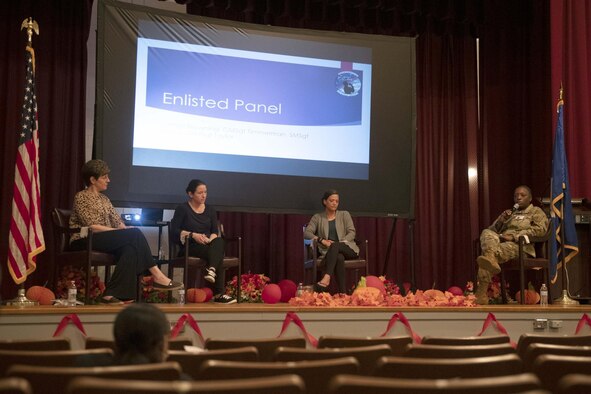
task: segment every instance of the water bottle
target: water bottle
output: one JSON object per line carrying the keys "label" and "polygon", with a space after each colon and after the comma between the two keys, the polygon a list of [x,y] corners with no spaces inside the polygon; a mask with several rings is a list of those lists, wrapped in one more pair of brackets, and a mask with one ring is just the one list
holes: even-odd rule
{"label": "water bottle", "polygon": [[545,283],[543,283],[540,289],[540,305],[543,307],[548,306],[548,288],[547,288]]}
{"label": "water bottle", "polygon": [[67,305],[72,307],[76,306],[77,296],[77,290],[76,286],[75,281],[70,281],[70,283],[68,287],[68,292]]}
{"label": "water bottle", "polygon": [[296,297],[301,297],[304,291],[303,287],[303,283],[300,282],[297,287],[296,293]]}
{"label": "water bottle", "polygon": [[178,292],[178,304],[180,305],[184,305],[185,303],[185,291],[184,289],[180,289]]}

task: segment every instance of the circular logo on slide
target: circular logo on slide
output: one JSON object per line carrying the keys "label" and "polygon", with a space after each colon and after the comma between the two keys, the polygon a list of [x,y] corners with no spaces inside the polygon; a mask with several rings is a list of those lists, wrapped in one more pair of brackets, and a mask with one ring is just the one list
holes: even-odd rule
{"label": "circular logo on slide", "polygon": [[361,81],[358,75],[353,72],[349,71],[341,71],[337,76],[335,82],[337,92],[342,95],[347,96],[356,96],[359,92],[361,88]]}

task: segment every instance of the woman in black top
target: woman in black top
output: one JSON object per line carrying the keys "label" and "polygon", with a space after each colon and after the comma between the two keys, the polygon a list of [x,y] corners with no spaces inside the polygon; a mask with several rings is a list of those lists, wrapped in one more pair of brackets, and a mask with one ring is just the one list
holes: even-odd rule
{"label": "woman in black top", "polygon": [[214,302],[223,303],[235,303],[236,299],[224,294],[224,273],[221,268],[224,254],[224,240],[218,236],[218,227],[216,210],[211,206],[206,204],[207,186],[202,180],[194,179],[189,182],[186,191],[190,200],[176,207],[171,224],[172,236],[182,247],[179,255],[184,254],[184,243],[188,234],[189,238],[189,255],[201,258],[208,262],[204,279],[209,282],[215,284],[214,293]]}

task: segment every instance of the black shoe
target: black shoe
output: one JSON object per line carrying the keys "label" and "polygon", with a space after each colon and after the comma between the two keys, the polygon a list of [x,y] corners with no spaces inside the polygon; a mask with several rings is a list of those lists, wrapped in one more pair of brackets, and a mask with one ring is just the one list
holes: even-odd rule
{"label": "black shoe", "polygon": [[328,286],[321,285],[320,283],[316,283],[315,285],[314,283],[314,291],[320,293],[324,292],[328,292]]}
{"label": "black shoe", "polygon": [[182,283],[173,281],[172,280],[166,285],[160,284],[156,282],[153,283],[153,287],[155,290],[164,291],[168,291],[177,290],[183,288],[184,286]]}
{"label": "black shoe", "polygon": [[119,299],[115,297],[112,297],[108,299],[101,297],[99,301],[100,301],[101,304],[114,305],[122,305],[125,303]]}
{"label": "black shoe", "polygon": [[224,295],[218,295],[214,297],[213,301],[214,303],[227,304],[232,304],[237,302],[237,300],[235,298],[228,295],[222,294]]}

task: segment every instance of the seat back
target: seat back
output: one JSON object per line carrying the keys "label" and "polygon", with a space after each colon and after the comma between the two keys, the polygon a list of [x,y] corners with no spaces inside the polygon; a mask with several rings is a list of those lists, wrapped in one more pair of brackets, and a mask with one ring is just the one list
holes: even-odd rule
{"label": "seat back", "polygon": [[170,394],[182,393],[247,394],[255,393],[260,394],[305,394],[305,384],[299,376],[292,374],[267,377],[221,381],[211,381],[189,382],[182,381],[172,382],[148,382],[137,380],[112,380],[90,377],[82,377],[74,379],[68,387],[67,394],[140,394],[147,393]]}
{"label": "seat back", "polygon": [[221,380],[241,378],[249,378],[280,375],[283,374],[295,374],[301,377],[305,383],[306,393],[325,393],[328,388],[328,383],[332,377],[342,373],[351,374],[357,374],[359,369],[359,364],[355,358],[351,357],[333,359],[308,361],[284,362],[241,362],[217,360],[208,360],[203,363],[199,373],[198,379],[203,380]]}
{"label": "seat back", "polygon": [[60,350],[70,350],[71,348],[70,342],[68,338],[48,338],[50,339],[28,340],[14,340],[6,339],[0,340],[0,350],[19,350],[23,351],[27,350],[31,351]]}
{"label": "seat back", "polygon": [[56,250],[60,253],[64,252],[69,250],[69,235],[67,231],[66,231],[69,227],[69,222],[71,214],[71,210],[58,208],[55,208],[52,212],[52,223],[54,227],[54,235]]}
{"label": "seat back", "polygon": [[321,336],[318,341],[318,348],[338,348],[351,347],[368,346],[382,344],[386,344],[391,347],[392,356],[399,356],[403,354],[406,348],[406,345],[412,343],[412,338],[409,336],[403,335],[405,336],[381,337],[357,337],[335,336]]}
{"label": "seat back", "polygon": [[459,337],[446,337],[428,336],[424,336],[421,341],[421,344],[430,345],[436,345],[457,346],[455,345],[465,346],[501,344],[510,343],[510,337],[506,335],[497,335],[495,336],[481,336]]}
{"label": "seat back", "polygon": [[[85,348],[90,349],[109,348],[115,350],[115,343],[113,339],[109,339],[93,337],[87,337],[85,341]],[[176,350],[183,351],[185,348],[185,346],[192,346],[192,341],[187,338],[176,338],[168,340],[168,350]]]}
{"label": "seat back", "polygon": [[591,393],[591,375],[585,374],[569,374],[561,378],[556,387],[556,392],[559,394],[570,394]]}
{"label": "seat back", "polygon": [[560,345],[540,343],[531,343],[525,351],[524,357],[522,358],[524,362],[524,367],[526,371],[532,371],[534,362],[539,355],[548,354],[561,355],[576,356],[591,357],[591,346],[580,346]]}
{"label": "seat back", "polygon": [[508,343],[501,343],[503,344],[481,345],[435,345],[411,344],[407,345],[406,349],[403,356],[407,357],[424,358],[459,358],[492,356],[508,354],[516,354],[515,349]]}
{"label": "seat back", "polygon": [[254,346],[258,352],[260,361],[273,361],[276,349],[280,347],[305,348],[306,342],[304,338],[275,338],[253,339],[220,339],[208,338],[205,343],[204,348],[210,350],[229,349],[248,346]]}
{"label": "seat back", "polygon": [[517,353],[523,360],[525,357],[526,350],[530,344],[535,343],[554,344],[558,345],[579,346],[591,346],[591,335],[576,335],[557,336],[525,333],[520,336],[517,345]]}
{"label": "seat back", "polygon": [[331,359],[343,357],[354,357],[359,363],[360,368],[359,373],[367,375],[372,374],[376,366],[378,359],[385,356],[392,356],[392,349],[386,344],[380,344],[376,345],[360,347],[336,348],[310,349],[300,348],[278,347],[275,356],[275,361],[293,361],[314,360]]}
{"label": "seat back", "polygon": [[113,353],[112,349],[104,349],[78,350],[33,351],[21,350],[0,350],[0,376],[3,376],[10,367],[17,364],[24,365],[49,366],[74,367],[84,363],[95,365],[107,365],[112,361]]}
{"label": "seat back", "polygon": [[201,366],[204,361],[209,360],[245,361],[258,361],[259,359],[258,350],[253,346],[236,348],[215,350],[209,350],[197,353],[175,350],[169,351],[167,361],[178,362],[184,372],[193,378],[196,379]]}
{"label": "seat back", "polygon": [[518,374],[523,372],[523,364],[520,358],[515,354],[508,354],[499,356],[481,357],[459,358],[425,358],[403,357],[384,357],[378,360],[375,375],[379,376],[388,377],[418,379],[438,379],[461,378],[471,378],[497,376]]}
{"label": "seat back", "polygon": [[20,378],[12,377],[10,378],[0,378],[0,393],[5,394],[33,394],[31,386],[27,380]]}
{"label": "seat back", "polygon": [[63,393],[69,382],[77,377],[86,376],[90,376],[117,379],[162,380],[168,381],[179,380],[181,373],[180,366],[176,363],[169,362],[165,363],[134,365],[99,367],[51,367],[27,365],[15,365],[10,368],[7,373],[8,376],[25,378],[31,385],[35,394],[54,393]]}
{"label": "seat back", "polygon": [[538,356],[533,364],[533,371],[541,381],[544,388],[552,392],[556,392],[556,387],[561,378],[562,378],[569,374],[591,374],[591,357],[571,356],[548,354]]}
{"label": "seat back", "polygon": [[357,394],[361,393],[384,394],[404,394],[408,393],[419,394],[453,394],[460,393],[479,394],[516,393],[535,392],[540,393],[540,382],[534,374],[521,374],[509,376],[457,379],[417,379],[372,377],[349,375],[343,375],[336,376],[329,384],[329,394]]}

